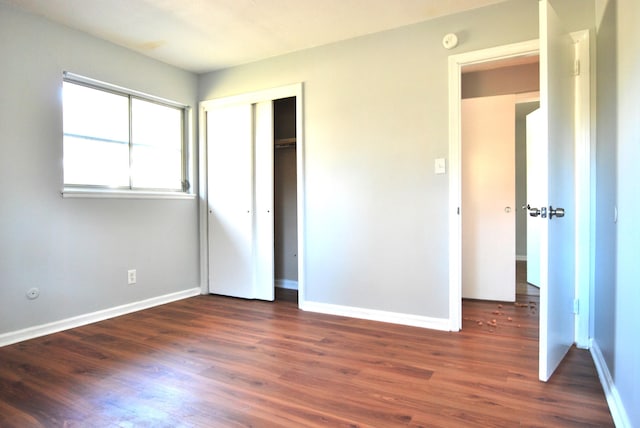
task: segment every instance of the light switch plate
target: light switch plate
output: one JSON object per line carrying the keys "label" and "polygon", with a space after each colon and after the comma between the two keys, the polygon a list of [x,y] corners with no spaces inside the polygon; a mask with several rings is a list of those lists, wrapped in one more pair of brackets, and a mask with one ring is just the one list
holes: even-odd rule
{"label": "light switch plate", "polygon": [[436,158],[434,164],[434,173],[437,174],[445,174],[446,172],[446,163],[445,158]]}

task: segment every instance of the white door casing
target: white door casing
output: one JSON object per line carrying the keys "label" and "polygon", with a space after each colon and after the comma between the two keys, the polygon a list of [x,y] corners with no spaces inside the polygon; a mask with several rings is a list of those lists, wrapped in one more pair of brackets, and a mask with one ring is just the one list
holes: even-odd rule
{"label": "white door casing", "polygon": [[515,302],[515,108],[516,96],[512,94],[462,100],[462,298]]}

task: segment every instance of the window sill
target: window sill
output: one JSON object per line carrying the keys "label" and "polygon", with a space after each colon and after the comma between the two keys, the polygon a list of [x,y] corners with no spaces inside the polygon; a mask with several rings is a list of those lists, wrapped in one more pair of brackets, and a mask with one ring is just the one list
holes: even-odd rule
{"label": "window sill", "polygon": [[108,189],[64,188],[61,193],[63,198],[100,198],[123,199],[167,199],[186,200],[195,199],[196,195],[192,193],[155,191]]}

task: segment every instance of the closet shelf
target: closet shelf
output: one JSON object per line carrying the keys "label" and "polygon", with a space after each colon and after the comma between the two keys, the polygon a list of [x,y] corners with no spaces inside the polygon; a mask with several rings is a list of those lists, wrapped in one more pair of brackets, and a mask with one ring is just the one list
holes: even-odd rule
{"label": "closet shelf", "polygon": [[275,139],[274,144],[276,149],[287,148],[296,146],[296,138],[294,137],[292,138],[285,138]]}

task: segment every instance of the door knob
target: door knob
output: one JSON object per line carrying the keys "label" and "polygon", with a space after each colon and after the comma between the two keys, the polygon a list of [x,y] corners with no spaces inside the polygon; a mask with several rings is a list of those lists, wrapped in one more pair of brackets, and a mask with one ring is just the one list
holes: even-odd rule
{"label": "door knob", "polygon": [[549,206],[549,219],[551,219],[555,216],[559,218],[564,217],[565,213],[565,212],[564,208],[557,208],[555,209],[551,206]]}
{"label": "door knob", "polygon": [[522,208],[527,210],[529,211],[529,215],[533,217],[537,217],[541,214],[541,210],[537,208],[532,208],[529,203],[528,205],[523,205]]}

